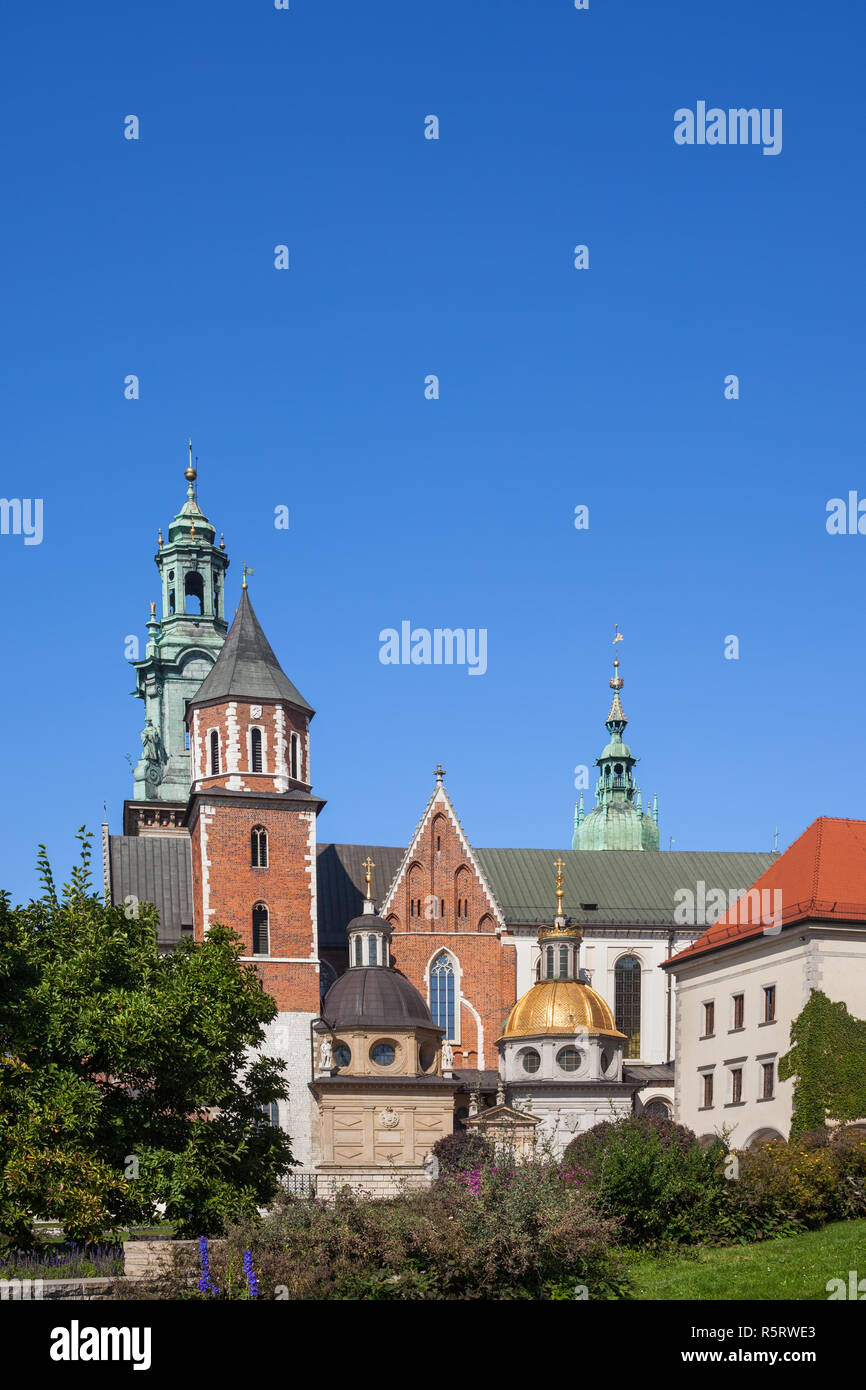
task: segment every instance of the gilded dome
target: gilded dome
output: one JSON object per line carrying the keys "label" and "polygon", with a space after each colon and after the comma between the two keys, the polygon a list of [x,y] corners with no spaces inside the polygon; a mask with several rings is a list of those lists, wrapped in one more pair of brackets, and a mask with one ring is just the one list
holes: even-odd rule
{"label": "gilded dome", "polygon": [[553,1034],[574,1034],[579,1031],[616,1037],[624,1037],[616,1028],[611,1010],[603,998],[587,985],[573,980],[545,980],[536,984],[513,1006],[503,1032],[504,1038]]}

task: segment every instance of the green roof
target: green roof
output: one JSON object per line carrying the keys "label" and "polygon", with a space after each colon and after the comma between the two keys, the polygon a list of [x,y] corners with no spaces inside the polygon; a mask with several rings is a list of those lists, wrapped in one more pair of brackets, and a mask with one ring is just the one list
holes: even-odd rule
{"label": "green roof", "polygon": [[[563,877],[565,915],[587,925],[653,925],[673,927],[677,890],[688,889],[695,893],[698,881],[703,881],[708,892],[713,888],[747,890],[777,857],[774,853],[685,851],[641,853],[630,850],[608,850],[594,854],[565,851]],[[475,849],[475,853],[508,924],[536,925],[552,921],[555,904],[555,861],[559,850],[523,849]],[[581,903],[597,905],[597,910],[581,909]]]}

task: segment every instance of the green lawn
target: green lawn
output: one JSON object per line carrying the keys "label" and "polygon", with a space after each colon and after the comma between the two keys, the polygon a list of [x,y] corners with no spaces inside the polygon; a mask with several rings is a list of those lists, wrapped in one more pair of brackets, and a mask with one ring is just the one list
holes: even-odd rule
{"label": "green lawn", "polygon": [[632,1300],[827,1300],[826,1281],[839,1277],[847,1283],[849,1270],[858,1270],[858,1278],[866,1278],[866,1220],[833,1223],[818,1231],[736,1247],[697,1247],[688,1255],[679,1254],[640,1260],[628,1270],[633,1284]]}

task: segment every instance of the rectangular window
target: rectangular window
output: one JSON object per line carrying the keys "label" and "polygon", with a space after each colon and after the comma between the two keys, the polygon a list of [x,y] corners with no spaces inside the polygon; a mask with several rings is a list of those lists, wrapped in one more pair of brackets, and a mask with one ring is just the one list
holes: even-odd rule
{"label": "rectangular window", "polygon": [[712,1036],[714,1033],[714,1002],[704,1002],[704,1025],[703,1036]]}
{"label": "rectangular window", "polygon": [[738,1030],[744,1028],[744,998],[743,994],[738,994],[733,996],[733,1017],[732,1030]]}
{"label": "rectangular window", "polygon": [[731,1070],[731,1104],[739,1104],[742,1100],[742,1068],[735,1068]]}
{"label": "rectangular window", "polygon": [[768,1100],[774,1097],[775,1066],[773,1062],[762,1063],[762,1099]]}
{"label": "rectangular window", "polygon": [[764,1017],[763,1021],[767,1023],[775,1021],[776,1013],[776,987],[773,985],[764,987],[763,993],[764,999]]}
{"label": "rectangular window", "polygon": [[713,1104],[713,1077],[712,1073],[703,1073],[703,1108],[711,1108]]}

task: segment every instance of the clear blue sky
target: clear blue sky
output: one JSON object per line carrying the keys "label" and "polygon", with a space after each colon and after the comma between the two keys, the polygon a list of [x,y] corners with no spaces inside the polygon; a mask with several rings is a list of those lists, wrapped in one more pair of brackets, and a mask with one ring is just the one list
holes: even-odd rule
{"label": "clear blue sky", "polygon": [[[722,6],[596,0],[582,13],[567,0],[296,0],[282,13],[269,0],[73,5],[53,1],[6,11],[0,48],[3,216],[2,496],[44,498],[44,543],[0,535],[4,627],[2,881],[19,900],[34,892],[34,847],[42,840],[65,876],[82,821],[98,832],[105,802],[117,833],[143,717],[122,648],[157,596],[154,539],[183,501],[187,435],[200,459],[199,500],[230,548],[229,597],[234,607],[245,560],[258,615],[287,672],[315,709],[313,767],[321,839],[406,844],[443,760],[459,816],[478,846],[570,844],[574,767],[602,751],[613,624],[622,627],[623,699],[644,793],[658,791],[663,847],[768,850],[777,824],[784,847],[818,814],[864,815],[864,536],[829,537],[826,500],[857,488],[864,496],[863,11],[857,4],[735,0]],[[783,109],[783,153],[768,158],[756,147],[677,147],[673,112],[698,103]],[[417,626],[487,628],[489,671],[380,665],[378,632],[405,619]],[[290,270],[273,269],[275,244],[290,245]],[[572,268],[575,244],[590,246],[590,270]],[[140,400],[123,399],[127,373],[141,377]],[[126,115],[139,115],[141,140],[122,138]],[[739,374],[741,399],[724,400],[726,374]],[[271,524],[278,503],[292,511],[288,533]],[[726,635],[740,637],[740,660],[723,659]],[[424,400],[427,374],[441,378],[440,400]],[[439,142],[423,139],[427,114],[441,121]],[[579,503],[590,506],[589,531],[572,526]]]}

